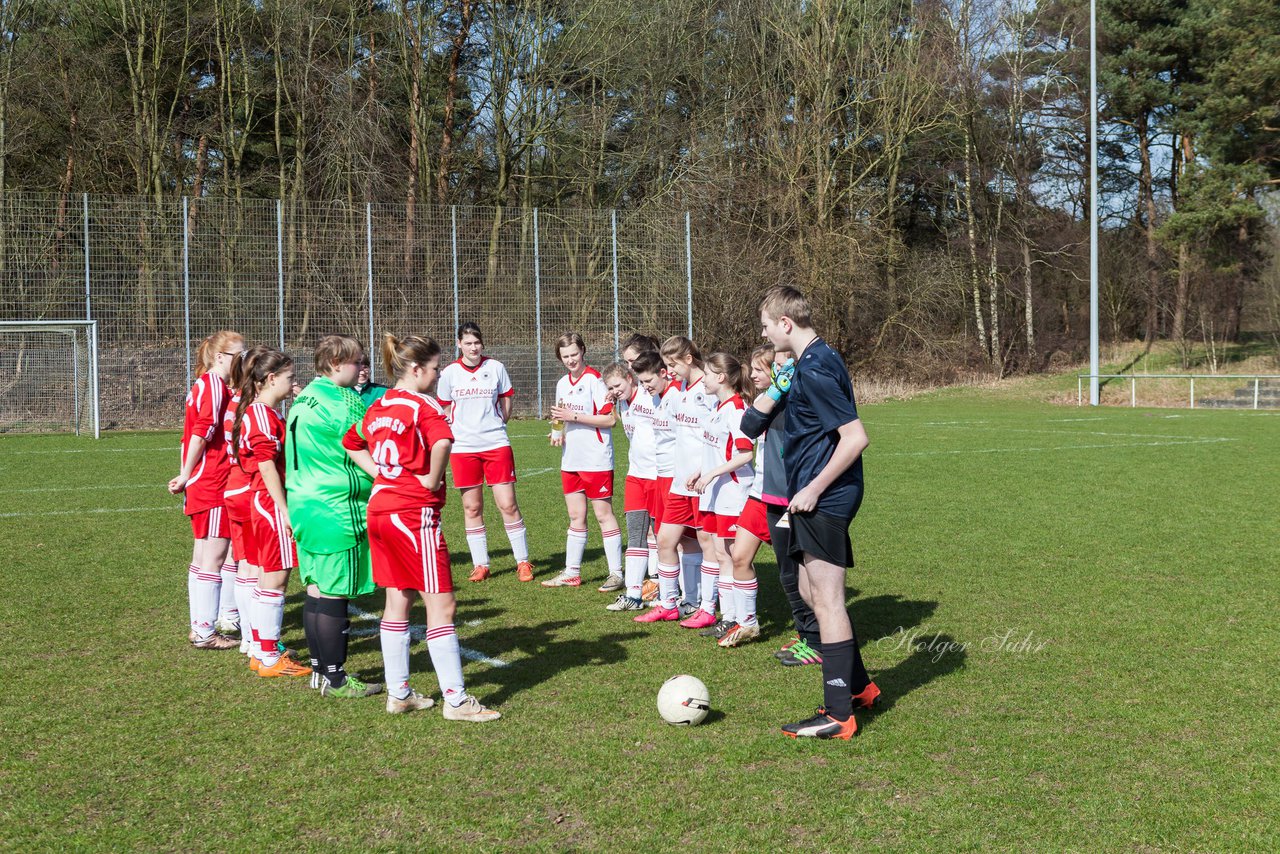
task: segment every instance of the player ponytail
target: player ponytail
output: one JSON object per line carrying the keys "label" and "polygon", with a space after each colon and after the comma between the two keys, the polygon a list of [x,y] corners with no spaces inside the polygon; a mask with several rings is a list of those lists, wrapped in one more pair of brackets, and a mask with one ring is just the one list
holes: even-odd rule
{"label": "player ponytail", "polygon": [[413,335],[401,339],[386,331],[383,336],[382,351],[384,366],[387,375],[398,380],[408,371],[416,366],[423,366],[441,355],[441,349],[438,343],[431,338]]}
{"label": "player ponytail", "polygon": [[751,396],[748,373],[736,357],[724,352],[717,352],[712,354],[706,359],[705,370],[724,376],[726,385],[736,393],[745,399]]}
{"label": "player ponytail", "polygon": [[675,360],[682,360],[686,357],[691,357],[694,365],[701,369],[704,365],[702,356],[696,345],[687,337],[678,335],[669,337],[661,346],[661,355],[665,358]]}
{"label": "player ponytail", "polygon": [[464,337],[469,334],[475,336],[479,342],[483,345],[484,341],[480,327],[474,322],[469,321],[463,323],[458,327],[457,334],[457,339],[460,343]]}
{"label": "player ponytail", "polygon": [[239,463],[239,448],[244,414],[257,397],[260,387],[271,374],[278,373],[294,365],[293,358],[282,352],[265,346],[259,345],[246,352],[233,367],[233,375],[239,380],[236,384],[240,394],[234,417],[231,442],[232,459]]}
{"label": "player ponytail", "polygon": [[199,345],[196,354],[201,374],[205,373],[212,369],[219,352],[227,352],[236,343],[243,345],[243,336],[238,332],[223,329],[216,332],[203,339]]}
{"label": "player ponytail", "polygon": [[315,371],[319,375],[325,376],[345,364],[358,361],[363,356],[363,348],[359,341],[352,337],[334,334],[326,336],[318,342],[314,356]]}

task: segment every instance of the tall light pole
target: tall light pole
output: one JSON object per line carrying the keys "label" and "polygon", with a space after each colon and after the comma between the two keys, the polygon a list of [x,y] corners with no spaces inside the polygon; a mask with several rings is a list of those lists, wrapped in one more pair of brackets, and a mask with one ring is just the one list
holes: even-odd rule
{"label": "tall light pole", "polygon": [[1099,263],[1098,257],[1099,237],[1097,140],[1098,132],[1097,61],[1097,37],[1096,0],[1090,0],[1090,107],[1089,111],[1090,131],[1089,143],[1090,197],[1089,209],[1090,225],[1090,406],[1097,406],[1099,402]]}

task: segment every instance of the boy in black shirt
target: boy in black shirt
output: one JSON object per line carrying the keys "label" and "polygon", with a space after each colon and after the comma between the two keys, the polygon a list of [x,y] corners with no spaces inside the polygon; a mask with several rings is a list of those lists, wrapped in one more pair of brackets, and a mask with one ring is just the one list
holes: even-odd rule
{"label": "boy in black shirt", "polygon": [[773,386],[754,405],[766,411],[785,393],[787,414],[782,439],[790,500],[791,554],[800,562],[800,592],[816,613],[821,640],[824,705],[813,718],[782,727],[787,736],[849,739],[857,730],[852,708],[871,706],[880,693],[863,666],[851,619],[845,605],[845,571],[853,562],[848,530],[864,495],[861,454],[869,442],[855,407],[851,382],[842,358],[814,331],[808,301],[797,289],[779,286],[768,291],[761,305],[762,333],[777,347],[797,354],[792,373],[781,369]]}

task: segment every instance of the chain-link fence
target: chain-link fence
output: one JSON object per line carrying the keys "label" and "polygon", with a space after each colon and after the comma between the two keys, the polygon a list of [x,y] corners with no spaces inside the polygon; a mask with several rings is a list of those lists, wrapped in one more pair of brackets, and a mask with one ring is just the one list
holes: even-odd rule
{"label": "chain-link fence", "polygon": [[660,336],[692,330],[691,246],[687,214],[659,212],[346,204],[332,202],[47,195],[9,192],[0,197],[0,320],[97,320],[103,429],[176,427],[181,425],[183,397],[198,369],[195,352],[201,338],[220,328],[236,329],[249,342],[281,346],[296,356],[301,380],[311,375],[311,349],[321,336],[335,332],[377,342],[383,330],[431,335],[449,352],[459,321],[475,321],[485,333],[486,353],[506,363],[517,388],[517,414],[543,413],[561,370],[551,346],[568,329],[582,333],[595,365],[614,359],[618,340],[637,330]]}

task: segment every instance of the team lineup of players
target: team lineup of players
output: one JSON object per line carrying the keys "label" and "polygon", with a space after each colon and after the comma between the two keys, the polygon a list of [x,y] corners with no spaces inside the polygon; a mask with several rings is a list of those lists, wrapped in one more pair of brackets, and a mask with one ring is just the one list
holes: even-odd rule
{"label": "team lineup of players", "polygon": [[[191,645],[200,650],[239,649],[259,677],[307,677],[323,696],[353,698],[381,693],[382,686],[346,673],[349,599],[383,589],[387,598],[380,626],[388,712],[401,713],[435,705],[409,686],[410,609],[420,596],[426,609],[426,644],[438,679],[445,719],[481,722],[501,717],[465,690],[449,553],[441,528],[448,469],[461,495],[473,583],[491,578],[482,494],[488,485],[503,517],[520,583],[534,580],[525,527],[515,494],[516,466],[507,432],[514,391],[504,364],[485,356],[482,330],[469,322],[458,330],[459,359],[441,368],[441,347],[429,337],[384,335],[380,353],[391,389],[369,382],[369,363],[358,341],[344,336],[326,336],[315,349],[315,379],[297,394],[285,420],[278,408],[295,390],[292,357],[224,330],[203,341],[198,356],[204,371],[187,396],[180,471],[168,487],[182,495],[195,540],[188,578]],[[550,443],[562,449],[561,479],[569,520],[563,570],[541,581],[543,587],[580,587],[589,507],[600,528],[609,573],[599,591],[618,594],[607,610],[632,613],[637,623],[676,622],[731,648],[760,637],[754,558],[762,544],[772,544],[797,635],[774,655],[786,666],[821,665],[824,703],[812,717],[781,727],[788,736],[847,739],[857,731],[854,710],[872,707],[881,693],[865,670],[845,601],[845,571],[853,563],[848,528],[862,500],[862,451],[868,445],[844,362],[813,330],[809,304],[801,292],[783,285],[768,291],[759,309],[766,343],[744,364],[726,352],[703,355],[689,338],[632,336],[621,350],[622,361],[598,371],[589,366],[582,336],[566,332],[554,345],[566,372],[556,385]],[[302,623],[310,660],[306,665],[280,643],[287,578],[295,566],[306,589]],[[627,546],[613,510],[614,464],[612,428],[620,421],[629,440],[623,504]]]}

